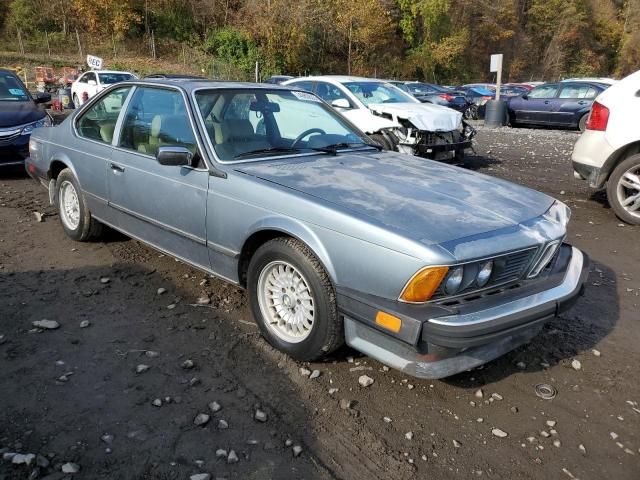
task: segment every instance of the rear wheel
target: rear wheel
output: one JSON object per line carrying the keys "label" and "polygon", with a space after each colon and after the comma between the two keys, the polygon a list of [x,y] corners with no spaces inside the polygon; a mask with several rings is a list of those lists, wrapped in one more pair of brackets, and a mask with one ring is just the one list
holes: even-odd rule
{"label": "rear wheel", "polygon": [[318,359],[337,349],[344,342],[343,322],[337,311],[335,291],[328,275],[319,261],[307,246],[297,240],[290,238],[277,238],[262,245],[255,253],[249,263],[247,287],[249,292],[251,309],[264,337],[271,345],[298,360],[307,361]]}
{"label": "rear wheel", "polygon": [[607,184],[607,196],[610,204],[617,216],[622,220],[630,224],[640,225],[640,154],[636,154],[628,158],[622,162],[615,168],[610,177]]}
{"label": "rear wheel", "polygon": [[75,108],[79,108],[80,106],[79,100],[77,94],[74,94],[73,96],[73,100],[74,106]]}
{"label": "rear wheel", "polygon": [[586,129],[586,124],[588,120],[589,114],[587,113],[588,114],[584,114],[580,119],[578,123],[578,127],[580,131],[580,132],[584,132]]}
{"label": "rear wheel", "polygon": [[76,178],[68,168],[61,171],[56,180],[56,193],[60,219],[65,233],[71,238],[77,241],[86,241],[99,236],[102,232],[102,224],[93,218],[87,206],[83,195]]}
{"label": "rear wheel", "polygon": [[477,105],[473,104],[469,106],[466,109],[463,114],[464,118],[468,120],[471,119],[473,120],[478,119],[478,109]]}

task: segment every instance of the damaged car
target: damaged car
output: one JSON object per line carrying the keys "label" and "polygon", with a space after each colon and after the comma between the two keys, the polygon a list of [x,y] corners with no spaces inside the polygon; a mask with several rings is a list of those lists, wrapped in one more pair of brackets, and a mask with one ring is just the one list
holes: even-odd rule
{"label": "damaged car", "polygon": [[422,103],[417,99],[388,82],[379,80],[348,76],[316,76],[293,79],[283,84],[289,86],[303,89],[314,93],[338,111],[357,127],[366,133],[377,143],[385,149],[439,160],[450,159],[462,160],[466,149],[472,148],[472,141],[476,131],[462,119],[462,113],[436,104]]}

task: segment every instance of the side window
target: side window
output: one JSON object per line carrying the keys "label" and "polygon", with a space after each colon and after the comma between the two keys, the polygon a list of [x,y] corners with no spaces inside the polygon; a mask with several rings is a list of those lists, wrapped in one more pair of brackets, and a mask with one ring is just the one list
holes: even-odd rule
{"label": "side window", "polygon": [[292,84],[289,86],[293,87],[310,92],[313,92],[313,82],[311,81],[301,81]]}
{"label": "side window", "polygon": [[326,102],[330,104],[334,101],[338,99],[345,99],[351,103],[345,94],[336,86],[332,84],[324,82],[317,82],[316,87],[316,94]]}
{"label": "side window", "polygon": [[123,121],[119,143],[120,147],[155,156],[160,146],[184,146],[194,153],[196,152],[196,142],[182,95],[176,90],[146,87],[136,89],[130,102]]}
{"label": "side window", "polygon": [[113,91],[97,102],[78,119],[76,124],[77,130],[80,136],[108,144],[112,143],[116,122],[120,112],[131,87],[124,87]]}
{"label": "side window", "polygon": [[91,80],[96,81],[96,75],[93,73],[89,72],[88,74],[87,72],[83,78],[83,82],[87,83]]}
{"label": "side window", "polygon": [[83,74],[85,75],[82,75],[78,81],[80,82],[78,83],[87,83],[87,74]]}
{"label": "side window", "polygon": [[528,95],[529,98],[543,99],[550,98],[554,98],[556,95],[558,89],[557,85],[543,85],[533,89]]}
{"label": "side window", "polygon": [[568,86],[564,86],[559,94],[559,98],[568,99],[590,99],[595,98],[596,94],[596,89],[588,85],[570,85]]}

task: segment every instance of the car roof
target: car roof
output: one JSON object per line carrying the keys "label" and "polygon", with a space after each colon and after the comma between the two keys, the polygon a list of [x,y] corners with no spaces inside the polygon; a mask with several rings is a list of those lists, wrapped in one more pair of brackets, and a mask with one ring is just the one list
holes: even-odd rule
{"label": "car roof", "polygon": [[128,81],[125,83],[140,85],[148,85],[180,87],[188,92],[201,89],[239,89],[262,90],[290,90],[295,89],[294,86],[289,87],[273,84],[256,83],[233,81],[223,81],[203,79],[173,78],[153,78],[151,79],[145,79]]}
{"label": "car roof", "polygon": [[389,81],[382,79],[375,79],[363,77],[344,75],[321,75],[317,76],[298,77],[293,80],[321,81],[326,80],[337,82],[339,83],[356,82],[373,82],[386,83]]}

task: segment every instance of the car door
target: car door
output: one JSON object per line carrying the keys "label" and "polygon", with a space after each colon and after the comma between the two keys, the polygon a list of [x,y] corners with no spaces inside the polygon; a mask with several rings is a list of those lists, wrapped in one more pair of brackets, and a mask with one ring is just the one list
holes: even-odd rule
{"label": "car door", "polygon": [[97,76],[95,72],[87,72],[84,78],[86,82],[83,86],[88,95],[89,99],[93,97],[98,91],[98,81]]}
{"label": "car door", "polygon": [[535,88],[525,96],[521,97],[512,104],[512,108],[515,113],[515,120],[521,122],[540,123],[545,123],[551,120],[552,101],[557,97],[558,88],[558,84],[546,84]]}
{"label": "car door", "polygon": [[[124,86],[111,91],[98,100],[74,120],[73,132],[76,137],[75,141],[70,142],[63,147],[72,161],[76,176],[84,193],[89,209],[95,217],[106,223],[114,225],[117,221],[115,213],[108,205],[108,193],[107,176],[112,154],[115,128],[123,106],[133,87]],[[118,110],[113,107],[119,105]]]}
{"label": "car door", "polygon": [[560,125],[569,126],[577,126],[579,119],[590,107],[599,92],[594,86],[588,84],[572,83],[562,84],[557,100],[554,103],[554,115],[556,118],[555,123]]}
{"label": "car door", "polygon": [[[181,91],[177,88],[167,87],[138,86],[132,94],[122,118],[115,149],[109,166],[108,185],[110,206],[118,212],[118,227],[127,233],[175,256],[207,269],[210,267],[206,243],[206,202],[209,173],[201,157],[193,127],[193,120]],[[159,164],[155,156],[162,146],[179,146],[188,148],[194,155],[194,164],[187,166],[169,166]]]}

